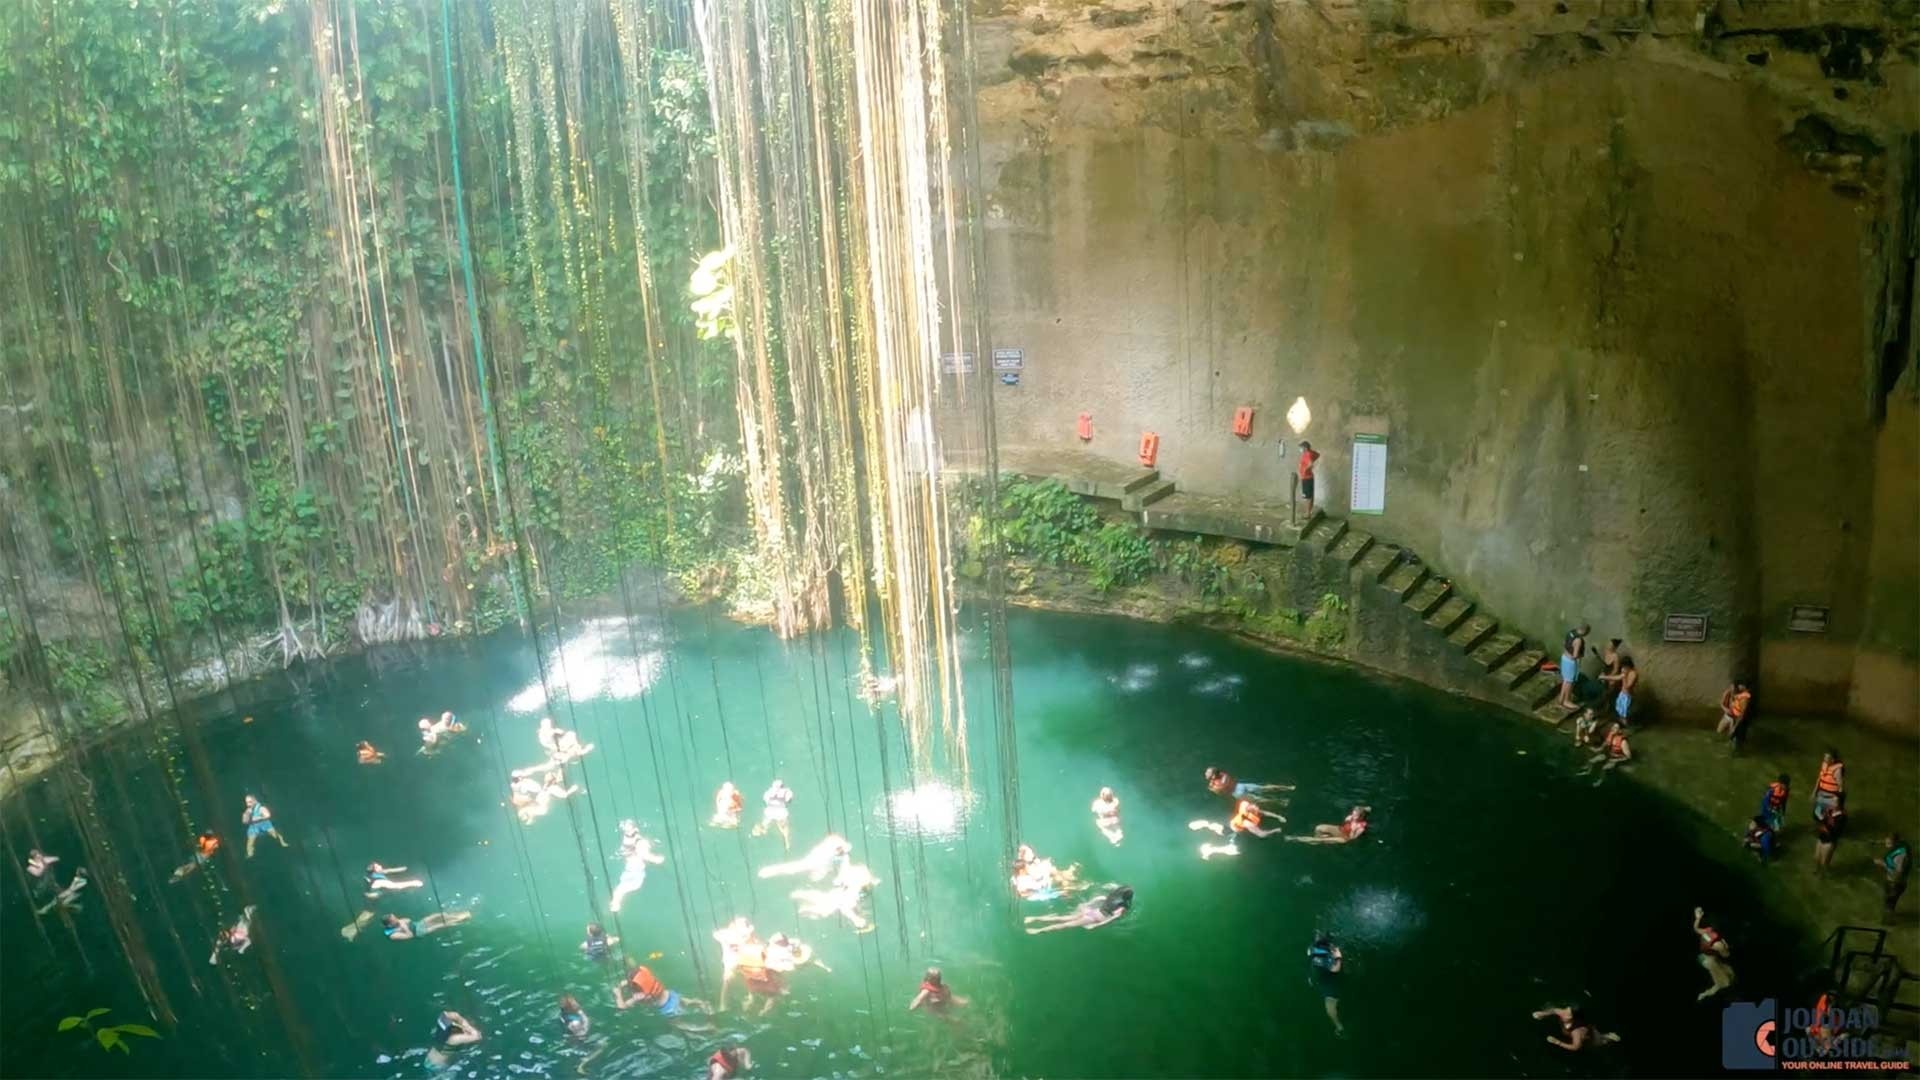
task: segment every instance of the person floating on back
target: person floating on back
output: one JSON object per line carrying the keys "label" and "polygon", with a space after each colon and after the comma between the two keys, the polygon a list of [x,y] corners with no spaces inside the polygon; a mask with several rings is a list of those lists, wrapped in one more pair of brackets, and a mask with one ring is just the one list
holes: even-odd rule
{"label": "person floating on back", "polygon": [[1025,918],[1026,932],[1031,935],[1074,928],[1097,929],[1121,918],[1132,908],[1134,892],[1130,886],[1119,885],[1103,896],[1093,898],[1079,905],[1074,912],[1068,914],[1031,916]]}
{"label": "person floating on back", "polygon": [[1358,839],[1368,830],[1371,806],[1355,805],[1340,824],[1316,824],[1312,836],[1291,836],[1286,838],[1291,842],[1315,844],[1346,844]]}
{"label": "person floating on back", "polygon": [[1202,820],[1189,822],[1189,829],[1210,831],[1217,835],[1228,835],[1226,844],[1203,843],[1199,849],[1202,859],[1209,859],[1216,855],[1236,856],[1241,853],[1237,847],[1237,837],[1244,832],[1262,839],[1279,834],[1282,829],[1277,825],[1269,829],[1262,826],[1263,817],[1270,816],[1283,825],[1286,818],[1262,810],[1250,800],[1242,799],[1237,803],[1230,821],[1224,826],[1217,822]]}
{"label": "person floating on back", "polygon": [[1619,1042],[1619,1034],[1601,1032],[1586,1020],[1579,1006],[1572,1005],[1539,1010],[1531,1014],[1535,1020],[1554,1016],[1561,1024],[1561,1036],[1548,1036],[1546,1041],[1551,1045],[1570,1052],[1574,1052]]}
{"label": "person floating on back", "polygon": [[380,892],[407,890],[424,887],[424,882],[418,879],[399,879],[389,876],[407,871],[405,866],[386,867],[376,861],[368,864],[365,871],[365,877],[367,889],[365,896],[369,899],[375,899]]}
{"label": "person floating on back", "polygon": [[1250,800],[1265,808],[1271,806],[1283,806],[1287,803],[1286,795],[1296,789],[1293,785],[1259,783],[1238,781],[1232,774],[1218,768],[1209,766],[1204,773],[1208,789],[1211,793],[1236,800]]}
{"label": "person floating on back", "polygon": [[448,911],[432,913],[417,921],[407,918],[389,914],[383,917],[382,928],[384,936],[393,941],[404,941],[426,936],[439,930],[466,922],[473,917],[470,911]]}

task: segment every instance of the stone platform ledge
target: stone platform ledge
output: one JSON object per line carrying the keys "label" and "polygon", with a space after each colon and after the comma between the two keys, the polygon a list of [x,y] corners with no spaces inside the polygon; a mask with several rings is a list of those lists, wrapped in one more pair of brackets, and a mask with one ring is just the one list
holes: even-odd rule
{"label": "stone platform ledge", "polygon": [[[1034,448],[1000,447],[997,460],[1000,473],[1038,480],[1057,480],[1069,490],[1080,495],[1117,501],[1159,480],[1157,470],[1114,461],[1087,451],[1070,448]],[[961,453],[946,456],[943,473],[978,476],[985,468],[985,455]]]}
{"label": "stone platform ledge", "polygon": [[1289,506],[1248,502],[1234,498],[1176,491],[1141,509],[1141,525],[1150,529],[1224,537],[1267,544],[1295,546],[1307,521],[1302,514],[1297,522],[1291,519]]}

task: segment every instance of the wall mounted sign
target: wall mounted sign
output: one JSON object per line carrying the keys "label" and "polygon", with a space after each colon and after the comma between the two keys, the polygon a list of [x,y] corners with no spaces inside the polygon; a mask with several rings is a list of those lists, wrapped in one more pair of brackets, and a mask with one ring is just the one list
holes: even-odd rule
{"label": "wall mounted sign", "polygon": [[1024,350],[1020,348],[995,348],[993,352],[993,370],[998,371],[1018,371],[1024,368]]}
{"label": "wall mounted sign", "polygon": [[1703,615],[1669,614],[1665,618],[1663,634],[1663,642],[1676,642],[1700,643],[1707,641],[1708,629],[1708,617]]}
{"label": "wall mounted sign", "polygon": [[1386,436],[1361,433],[1353,436],[1351,483],[1349,511],[1355,514],[1383,515],[1387,457]]}
{"label": "wall mounted sign", "polygon": [[1016,371],[1006,371],[999,374],[999,380],[1002,385],[1011,386],[1015,386],[1019,385],[1020,379],[1020,374]]}
{"label": "wall mounted sign", "polygon": [[1801,633],[1823,634],[1828,632],[1830,608],[1824,606],[1794,605],[1791,609],[1788,627],[1789,632]]}
{"label": "wall mounted sign", "polygon": [[948,374],[971,374],[975,369],[973,353],[944,353],[941,358],[943,371]]}

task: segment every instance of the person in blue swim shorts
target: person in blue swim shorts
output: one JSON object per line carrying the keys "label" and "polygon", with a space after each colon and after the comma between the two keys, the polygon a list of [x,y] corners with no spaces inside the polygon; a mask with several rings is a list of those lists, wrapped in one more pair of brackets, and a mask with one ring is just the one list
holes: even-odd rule
{"label": "person in blue swim shorts", "polygon": [[253,857],[258,836],[270,834],[283,848],[288,846],[287,842],[277,830],[271,818],[271,811],[250,793],[244,796],[244,807],[242,821],[245,828],[246,848],[246,858]]}
{"label": "person in blue swim shorts", "polygon": [[1567,631],[1563,643],[1563,651],[1559,660],[1559,674],[1561,682],[1557,703],[1561,709],[1570,711],[1576,708],[1571,695],[1579,677],[1579,665],[1586,653],[1586,637],[1591,627],[1583,623]]}

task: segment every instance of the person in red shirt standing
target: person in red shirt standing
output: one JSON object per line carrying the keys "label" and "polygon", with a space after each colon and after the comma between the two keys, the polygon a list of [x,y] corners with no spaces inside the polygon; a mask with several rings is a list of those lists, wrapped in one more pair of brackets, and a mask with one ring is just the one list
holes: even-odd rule
{"label": "person in red shirt standing", "polygon": [[1306,518],[1311,519],[1314,512],[1315,490],[1315,478],[1314,467],[1321,455],[1311,447],[1311,443],[1303,440],[1300,445],[1297,468],[1300,492],[1306,503]]}

